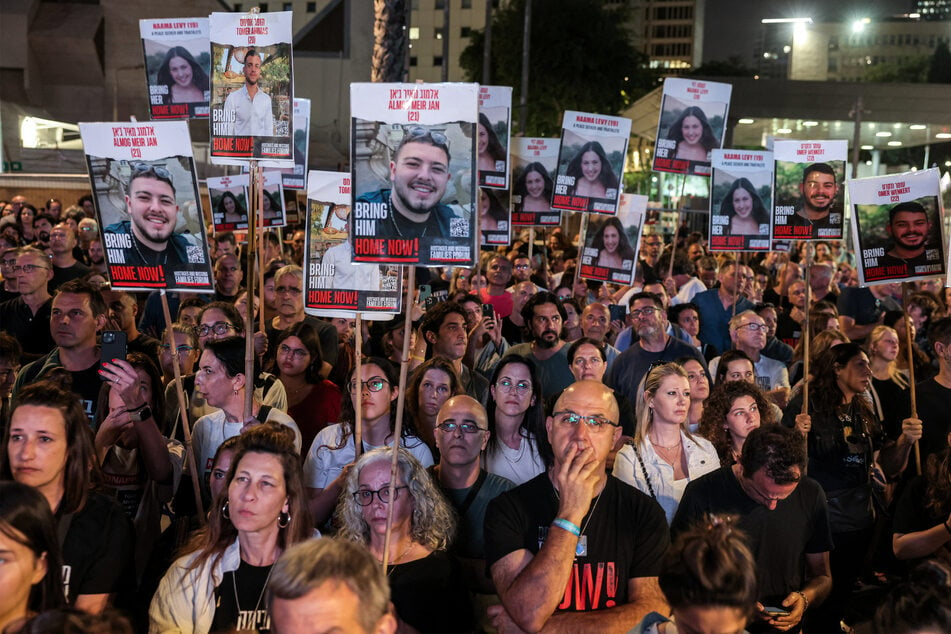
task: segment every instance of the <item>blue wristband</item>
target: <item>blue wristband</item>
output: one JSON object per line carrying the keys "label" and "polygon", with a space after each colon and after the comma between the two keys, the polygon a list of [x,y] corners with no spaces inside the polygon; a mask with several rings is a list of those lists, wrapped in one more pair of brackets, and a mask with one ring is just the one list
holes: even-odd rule
{"label": "blue wristband", "polygon": [[577,537],[581,537],[581,531],[579,527],[575,524],[566,519],[560,518],[556,518],[552,523],[553,525],[558,527],[572,534]]}

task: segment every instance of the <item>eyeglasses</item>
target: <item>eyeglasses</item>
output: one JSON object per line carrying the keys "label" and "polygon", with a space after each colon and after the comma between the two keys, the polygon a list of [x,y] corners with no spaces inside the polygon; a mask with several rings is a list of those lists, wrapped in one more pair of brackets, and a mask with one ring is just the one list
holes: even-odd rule
{"label": "eyeglasses", "polygon": [[756,332],[768,330],[768,326],[764,324],[752,323],[746,323],[748,324],[743,324],[736,327],[736,330],[746,329],[752,332]]}
{"label": "eyeglasses", "polygon": [[484,431],[487,430],[473,423],[463,423],[445,422],[434,426],[438,429],[449,434],[454,433],[457,429],[466,434],[474,434],[480,431]]}
{"label": "eyeglasses", "polygon": [[634,309],[630,310],[629,315],[636,319],[642,316],[647,317],[651,317],[652,315],[660,310],[656,307],[649,306],[638,309]]}
{"label": "eyeglasses", "polygon": [[292,295],[298,295],[302,292],[300,288],[285,286],[279,286],[275,288],[275,293],[280,294],[288,293]]}
{"label": "eyeglasses", "polygon": [[[381,501],[379,502],[386,504],[390,502],[390,487],[384,487],[378,490],[362,489],[357,491],[352,494],[354,499],[359,506],[369,506],[373,501],[375,496]],[[395,501],[399,499],[399,491],[408,488],[408,486],[398,486],[392,488],[392,500]]]}
{"label": "eyeglasses", "polygon": [[[193,346],[183,344],[176,346],[177,353],[186,353],[190,352],[195,349]],[[159,345],[163,351],[170,351],[171,347],[169,343],[163,343]]]}
{"label": "eyeglasses", "polygon": [[517,384],[509,379],[505,378],[496,382],[496,386],[509,393],[514,389],[518,395],[524,395],[532,391],[532,386],[530,382],[526,381],[519,381]]}
{"label": "eyeglasses", "polygon": [[16,263],[16,259],[14,258],[10,258],[8,259],[0,260],[0,266],[6,267],[10,267],[10,268],[14,267]]}
{"label": "eyeglasses", "polygon": [[577,426],[583,422],[591,431],[599,431],[605,429],[609,426],[617,428],[618,424],[602,416],[597,415],[591,416],[585,416],[571,411],[567,411],[556,412],[552,415],[560,424],[573,426]]}
{"label": "eyeglasses", "polygon": [[236,330],[236,327],[229,323],[225,322],[217,322],[211,325],[207,325],[203,324],[196,327],[197,334],[201,337],[207,336],[212,332],[217,335],[223,335],[227,334],[229,330],[234,329]]}
{"label": "eyeglasses", "polygon": [[146,163],[137,163],[132,166],[133,177],[141,175],[149,172],[153,173],[161,178],[172,180],[172,175],[168,170],[162,167],[148,164]]}
{"label": "eyeglasses", "polygon": [[43,265],[26,264],[24,265],[14,265],[10,267],[13,272],[23,272],[29,274],[33,272],[38,269],[47,269],[51,268]]}
{"label": "eyeglasses", "polygon": [[310,353],[307,350],[302,348],[291,348],[285,344],[281,344],[278,349],[279,353],[283,355],[291,355],[295,359],[301,360]]}
{"label": "eyeglasses", "polygon": [[[389,384],[389,382],[381,377],[372,377],[366,381],[361,381],[359,382],[361,389],[365,388],[372,393],[375,393],[381,391],[385,385]],[[357,380],[350,380],[349,387],[350,392],[355,392],[357,388]]]}

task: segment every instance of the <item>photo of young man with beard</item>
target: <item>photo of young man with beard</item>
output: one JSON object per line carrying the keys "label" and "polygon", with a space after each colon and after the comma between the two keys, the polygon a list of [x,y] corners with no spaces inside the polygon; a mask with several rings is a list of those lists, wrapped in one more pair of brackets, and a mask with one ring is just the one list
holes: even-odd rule
{"label": "photo of young man with beard", "polygon": [[789,216],[788,225],[794,227],[812,227],[811,235],[807,236],[796,235],[801,238],[807,239],[830,238],[824,233],[820,234],[819,229],[838,229],[841,234],[843,216],[841,209],[835,208],[839,186],[836,180],[836,173],[832,166],[826,163],[815,163],[805,167],[799,188],[801,195],[801,205],[793,215]]}

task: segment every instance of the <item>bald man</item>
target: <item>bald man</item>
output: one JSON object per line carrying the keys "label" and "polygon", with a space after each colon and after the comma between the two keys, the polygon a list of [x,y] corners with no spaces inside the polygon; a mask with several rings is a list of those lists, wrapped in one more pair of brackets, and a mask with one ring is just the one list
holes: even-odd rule
{"label": "bald man", "polygon": [[526,631],[539,631],[546,626],[561,631],[625,632],[652,610],[665,614],[670,611],[656,582],[670,538],[665,517],[657,502],[606,473],[605,462],[620,434],[618,405],[611,390],[598,381],[584,380],[571,384],[556,401],[553,413],[545,422],[552,455],[547,472],[498,497],[488,508],[485,525],[486,555],[502,604],[489,610],[498,631],[510,631],[514,626]]}

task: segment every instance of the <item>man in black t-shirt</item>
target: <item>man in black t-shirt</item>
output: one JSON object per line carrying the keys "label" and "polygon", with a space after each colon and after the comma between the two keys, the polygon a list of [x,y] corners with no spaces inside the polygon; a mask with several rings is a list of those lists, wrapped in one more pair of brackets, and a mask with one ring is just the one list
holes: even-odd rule
{"label": "man in black t-shirt", "polygon": [[669,540],[664,514],[658,504],[632,487],[605,473],[605,461],[621,432],[618,422],[618,406],[611,390],[599,382],[584,379],[568,387],[558,399],[545,425],[554,456],[548,471],[493,500],[487,511],[485,525],[486,559],[502,604],[488,610],[498,631],[506,631],[515,626],[527,631],[539,631],[547,625],[566,631],[625,631],[652,610],[667,614],[668,608],[656,581]]}
{"label": "man in black t-shirt", "polygon": [[[833,587],[829,559],[832,541],[826,497],[817,482],[803,475],[806,465],[806,454],[801,434],[793,430],[775,425],[752,430],[743,446],[740,462],[705,475],[688,484],[671,526],[671,533],[675,536],[709,514],[739,515],[739,527],[747,534],[757,565],[758,595],[756,621],[750,631],[784,631],[799,627],[807,608],[823,601]],[[776,614],[774,609],[782,610],[786,614]]]}

